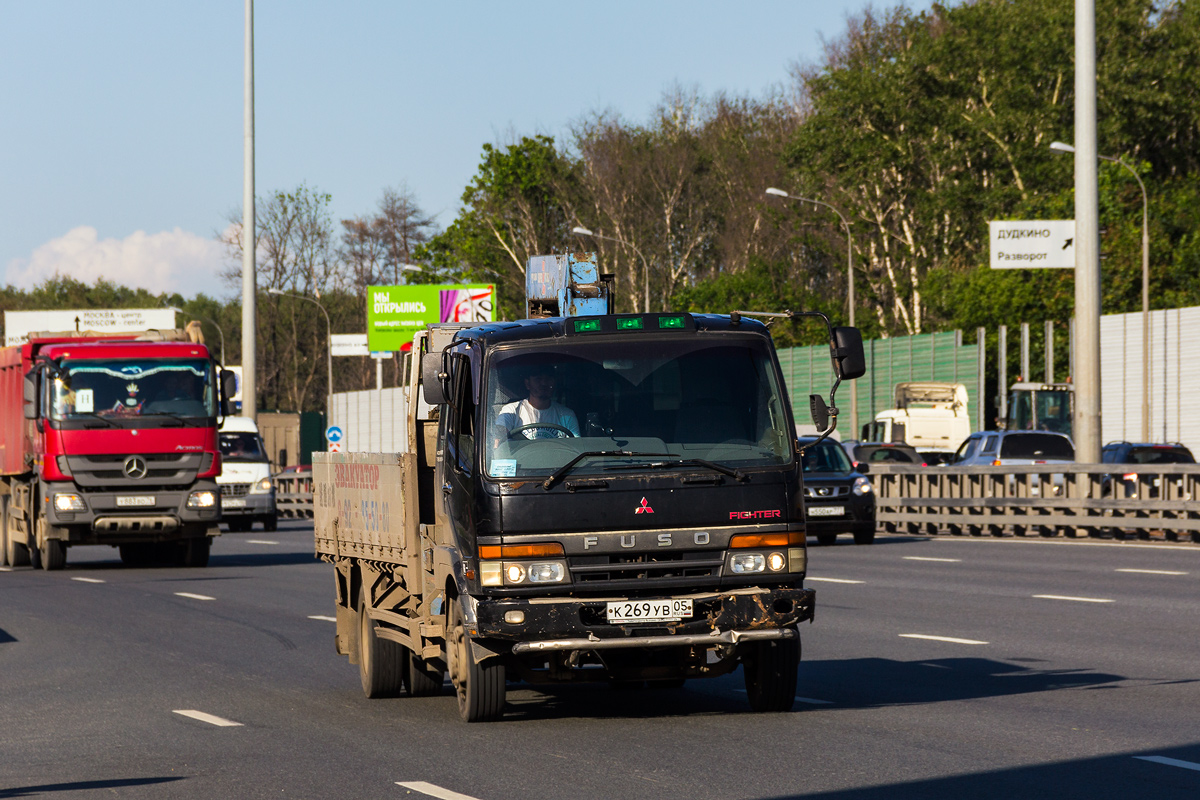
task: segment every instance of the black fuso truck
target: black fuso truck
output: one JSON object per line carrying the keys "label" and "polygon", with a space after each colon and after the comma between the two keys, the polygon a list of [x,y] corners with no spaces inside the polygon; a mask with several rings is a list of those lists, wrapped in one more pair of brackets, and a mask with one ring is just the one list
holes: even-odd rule
{"label": "black fuso truck", "polygon": [[[316,553],[336,567],[337,649],[358,664],[366,696],[437,694],[448,671],[466,721],[497,719],[504,711],[506,681],[551,682],[593,681],[666,687],[743,668],[750,706],[760,712],[792,707],[801,651],[798,623],[813,619],[815,592],[804,587],[806,560],[802,475],[792,411],[768,328],[745,314],[597,313],[506,322],[434,326],[417,335],[407,391],[407,452],[315,454]],[[862,340],[854,328],[831,328],[826,321],[836,382],[863,374]],[[820,429],[836,411],[816,395],[810,399]]]}

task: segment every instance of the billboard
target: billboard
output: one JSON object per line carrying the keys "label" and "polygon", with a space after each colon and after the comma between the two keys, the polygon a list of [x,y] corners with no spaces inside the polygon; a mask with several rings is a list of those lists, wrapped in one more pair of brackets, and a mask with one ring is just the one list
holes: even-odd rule
{"label": "billboard", "polygon": [[109,333],[139,332],[151,329],[175,329],[175,312],[168,308],[151,308],[147,309],[92,309],[25,311],[4,311],[5,345],[10,346],[25,343],[30,332],[96,331]]}
{"label": "billboard", "polygon": [[429,324],[441,322],[486,322],[494,320],[495,302],[495,285],[413,285],[368,287],[367,320],[369,350],[375,352],[400,350],[411,343],[414,334]]}

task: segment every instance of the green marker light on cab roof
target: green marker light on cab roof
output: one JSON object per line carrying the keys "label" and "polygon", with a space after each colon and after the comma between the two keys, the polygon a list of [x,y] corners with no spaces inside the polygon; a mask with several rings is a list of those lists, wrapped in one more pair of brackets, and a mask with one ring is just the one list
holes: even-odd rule
{"label": "green marker light on cab roof", "polygon": [[686,327],[685,317],[682,315],[665,315],[658,317],[658,327],[661,329],[682,329]]}
{"label": "green marker light on cab roof", "polygon": [[577,333],[585,333],[600,332],[602,328],[600,319],[577,319],[573,321],[574,331]]}
{"label": "green marker light on cab roof", "polygon": [[640,330],[644,328],[644,320],[640,317],[617,318],[617,330]]}

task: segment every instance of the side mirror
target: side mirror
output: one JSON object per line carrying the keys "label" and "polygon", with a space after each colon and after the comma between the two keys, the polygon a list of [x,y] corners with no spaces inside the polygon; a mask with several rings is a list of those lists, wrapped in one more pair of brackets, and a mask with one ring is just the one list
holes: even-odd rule
{"label": "side mirror", "polygon": [[287,459],[288,453],[287,449],[280,449],[278,453],[278,460],[277,462],[280,469],[282,469],[288,465],[288,461]]}
{"label": "side mirror", "polygon": [[856,467],[856,471],[862,474],[866,474],[870,472],[870,468],[868,462],[859,462]]}
{"label": "side mirror", "polygon": [[442,380],[443,366],[443,354],[439,352],[425,353],[421,359],[421,379],[423,394],[426,402],[431,406],[438,406],[447,402],[445,387]]}
{"label": "side mirror", "polygon": [[817,429],[818,433],[823,433],[828,429],[830,413],[827,405],[822,397],[816,394],[810,394],[810,410],[813,421]]}
{"label": "side mirror", "polygon": [[221,416],[229,416],[231,412],[232,398],[237,392],[237,377],[236,373],[230,370],[222,369],[219,374],[220,384],[220,412]]}
{"label": "side mirror", "polygon": [[865,374],[866,370],[866,364],[861,332],[857,327],[835,327],[833,330],[832,355],[837,368],[839,378],[843,380],[853,380]]}
{"label": "side mirror", "polygon": [[33,420],[38,418],[38,370],[32,370],[24,376],[23,389],[23,401],[24,399],[23,412],[24,418],[28,420]]}

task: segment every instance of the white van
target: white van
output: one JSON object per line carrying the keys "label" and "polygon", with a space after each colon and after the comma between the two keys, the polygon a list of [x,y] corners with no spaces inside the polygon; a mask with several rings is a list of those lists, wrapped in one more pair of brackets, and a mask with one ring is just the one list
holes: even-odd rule
{"label": "white van", "polygon": [[225,417],[218,431],[223,470],[216,480],[221,489],[221,504],[223,520],[231,532],[250,531],[255,521],[262,522],[265,531],[276,531],[277,523],[275,491],[270,475],[270,465],[261,436],[254,421],[248,417]]}

